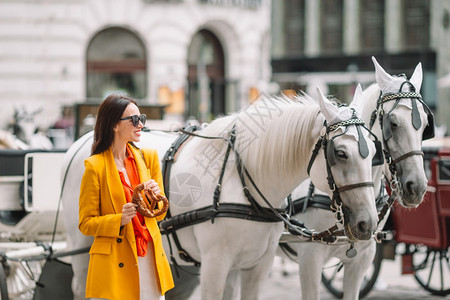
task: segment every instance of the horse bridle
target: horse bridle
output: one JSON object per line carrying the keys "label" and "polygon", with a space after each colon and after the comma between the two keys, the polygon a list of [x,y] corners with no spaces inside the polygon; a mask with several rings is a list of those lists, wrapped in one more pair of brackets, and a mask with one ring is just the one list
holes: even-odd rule
{"label": "horse bridle", "polygon": [[[385,214],[393,203],[395,199],[399,197],[398,193],[399,187],[399,179],[397,174],[396,165],[401,161],[415,155],[425,156],[422,150],[412,150],[401,155],[395,159],[392,158],[388,144],[388,140],[392,137],[391,118],[391,114],[398,105],[401,99],[405,99],[410,98],[412,110],[411,114],[412,118],[411,121],[415,129],[419,130],[421,126],[420,114],[417,105],[416,101],[421,103],[427,115],[427,119],[428,123],[425,128],[422,136],[422,140],[433,138],[435,134],[434,131],[434,117],[430,109],[422,99],[421,94],[416,92],[414,85],[410,81],[406,80],[401,85],[398,93],[395,93],[383,95],[382,91],[380,91],[380,95],[375,109],[372,113],[369,129],[373,128],[377,114],[382,132],[382,140],[384,147],[383,152],[391,174],[391,179],[388,181],[392,196],[390,198],[379,214],[379,222],[383,219]],[[383,106],[384,102],[395,101],[395,102],[392,108],[386,113]],[[403,92],[402,90],[405,84],[410,86],[411,92]],[[399,77],[405,77],[403,74]]]}
{"label": "horse bridle", "polygon": [[[313,163],[321,147],[323,148],[326,163],[327,173],[327,179],[329,187],[333,194],[332,197],[330,207],[335,214],[337,222],[345,225],[348,221],[348,213],[346,209],[343,209],[343,203],[340,194],[342,192],[363,187],[374,187],[374,183],[371,181],[363,182],[337,187],[335,180],[331,171],[331,167],[335,165],[334,150],[334,144],[333,140],[338,137],[343,135],[348,131],[348,127],[354,125],[357,129],[359,140],[358,138],[359,153],[364,158],[368,157],[369,151],[367,145],[362,134],[361,127],[367,130],[375,140],[377,152],[381,152],[381,144],[378,139],[365,125],[364,121],[356,117],[354,113],[351,119],[328,126],[325,121],[326,133],[320,137],[315,146],[310,159],[307,171],[309,175]],[[345,127],[345,131],[329,139],[329,134],[341,127]],[[375,165],[383,163],[383,160],[376,159]],[[376,158],[383,157],[379,154],[375,154]],[[335,230],[337,230],[337,226],[334,226]]]}
{"label": "horse bridle", "polygon": [[[384,155],[388,164],[391,175],[391,180],[388,181],[392,192],[397,193],[399,188],[399,184],[396,166],[398,163],[407,158],[416,155],[424,156],[424,155],[422,150],[412,150],[401,155],[395,159],[391,156],[391,152],[388,145],[388,140],[392,138],[391,118],[391,114],[398,105],[401,99],[405,99],[410,98],[412,110],[411,113],[411,121],[415,129],[419,130],[422,122],[420,118],[419,110],[417,106],[417,101],[421,103],[427,115],[427,119],[428,123],[423,131],[422,140],[426,140],[434,137],[434,116],[427,104],[422,99],[422,95],[416,92],[414,85],[410,81],[406,80],[402,84],[399,89],[398,93],[389,94],[383,95],[382,91],[380,91],[380,95],[378,99],[377,106],[372,113],[369,129],[374,125],[377,114],[382,132],[382,139],[384,147]],[[386,113],[383,106],[384,103],[395,100],[395,102],[391,109]],[[402,92],[404,85],[409,85],[411,90],[410,92]]]}

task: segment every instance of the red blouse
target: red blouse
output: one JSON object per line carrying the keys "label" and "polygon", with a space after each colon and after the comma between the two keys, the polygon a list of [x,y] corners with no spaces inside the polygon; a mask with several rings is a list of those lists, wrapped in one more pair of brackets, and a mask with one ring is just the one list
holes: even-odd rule
{"label": "red blouse", "polygon": [[[125,167],[131,186],[127,182],[123,173],[124,172],[119,171],[119,175],[122,183],[126,199],[128,203],[132,201],[133,190],[136,186],[140,184],[140,180],[137,169],[134,157],[127,144],[127,153],[128,155],[124,162]],[[145,256],[147,252],[147,247],[148,243],[151,239],[150,234],[145,224],[144,218],[138,211],[137,214],[132,220],[132,223],[136,239],[137,251],[138,256]]]}

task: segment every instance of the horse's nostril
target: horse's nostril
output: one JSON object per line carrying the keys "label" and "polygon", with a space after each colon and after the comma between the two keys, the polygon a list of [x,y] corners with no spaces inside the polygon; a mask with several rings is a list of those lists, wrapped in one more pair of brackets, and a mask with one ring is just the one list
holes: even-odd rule
{"label": "horse's nostril", "polygon": [[358,227],[359,232],[364,233],[368,231],[368,226],[367,222],[362,221],[357,224],[357,229]]}
{"label": "horse's nostril", "polygon": [[406,187],[407,191],[411,194],[415,194],[414,186],[414,182],[412,181],[407,181],[406,183]]}

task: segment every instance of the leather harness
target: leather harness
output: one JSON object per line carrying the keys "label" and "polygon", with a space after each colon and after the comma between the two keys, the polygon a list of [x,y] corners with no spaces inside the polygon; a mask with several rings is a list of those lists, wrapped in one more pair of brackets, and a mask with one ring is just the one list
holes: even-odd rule
{"label": "leather harness", "polygon": [[[160,222],[161,233],[167,235],[171,234],[180,256],[184,261],[193,263],[200,267],[200,263],[191,257],[182,247],[179,241],[176,231],[182,228],[211,220],[213,224],[216,217],[236,218],[261,222],[280,222],[282,221],[277,214],[285,214],[289,208],[279,209],[274,212],[273,208],[263,207],[259,205],[250,193],[246,183],[244,173],[250,178],[237,153],[234,148],[235,134],[233,129],[230,136],[221,171],[218,182],[215,189],[213,199],[213,204],[199,209],[174,216],[170,216],[170,208],[166,218]],[[236,167],[243,187],[243,191],[250,205],[235,203],[220,203],[221,188],[226,166],[231,150],[234,150],[236,156]],[[177,152],[188,139],[189,137],[194,136],[205,138],[213,138],[211,137],[201,136],[194,133],[198,128],[193,125],[184,130],[182,135],[174,142],[166,153],[163,160],[163,179],[167,198],[169,196],[170,171]],[[172,255],[171,255],[173,263],[177,265]],[[221,137],[213,137],[219,139],[225,139]],[[171,253],[173,248],[169,244]]]}
{"label": "leather harness", "polygon": [[[200,262],[196,261],[182,248],[175,230],[210,220],[213,224],[216,217],[238,218],[248,220],[263,222],[279,222],[283,221],[286,227],[292,234],[299,235],[311,240],[320,240],[331,244],[335,239],[335,235],[344,233],[337,233],[337,227],[319,233],[309,230],[302,222],[289,218],[293,211],[292,201],[288,201],[288,206],[282,209],[273,208],[270,203],[259,190],[248,171],[242,163],[240,156],[234,145],[236,137],[234,126],[231,132],[229,138],[204,136],[194,133],[199,128],[191,126],[184,130],[182,135],[174,142],[166,153],[163,160],[163,179],[167,197],[169,197],[170,170],[178,150],[192,136],[211,139],[224,139],[227,143],[227,148],[218,182],[215,188],[212,205],[171,217],[169,209],[166,219],[160,222],[161,233],[167,235],[171,234],[180,256],[185,261],[200,266]],[[339,193],[346,190],[368,186],[373,186],[373,182],[366,182],[339,187],[335,185],[328,160],[326,151],[329,133],[339,127],[325,125],[327,129],[326,134],[320,137],[313,151],[308,168],[308,173],[320,148],[324,147],[324,153],[327,164],[328,181],[333,193],[333,203],[330,207],[335,211],[339,222],[345,222],[345,211],[342,211],[342,203]],[[227,162],[231,151],[235,154],[237,171],[240,178],[244,194],[250,204],[224,203],[219,202],[223,178]],[[263,207],[259,205],[251,194],[246,182],[246,177],[253,187],[268,207]],[[357,119],[351,119],[337,124],[341,126],[364,126],[363,120]],[[169,245],[173,264],[177,265],[172,253],[172,249],[169,238]]]}

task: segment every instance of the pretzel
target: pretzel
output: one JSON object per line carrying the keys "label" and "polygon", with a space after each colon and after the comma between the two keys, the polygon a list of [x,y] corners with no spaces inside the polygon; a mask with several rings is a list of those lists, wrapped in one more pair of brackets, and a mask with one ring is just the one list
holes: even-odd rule
{"label": "pretzel", "polygon": [[[136,186],[133,192],[132,199],[132,203],[137,204],[137,211],[142,215],[146,217],[153,218],[161,215],[167,212],[169,206],[169,202],[167,198],[160,194],[156,195],[152,189],[145,189],[144,182]],[[150,207],[149,208],[143,199],[142,194],[142,190],[150,203]],[[163,202],[163,208],[161,209],[155,208],[157,203],[161,201]]]}

